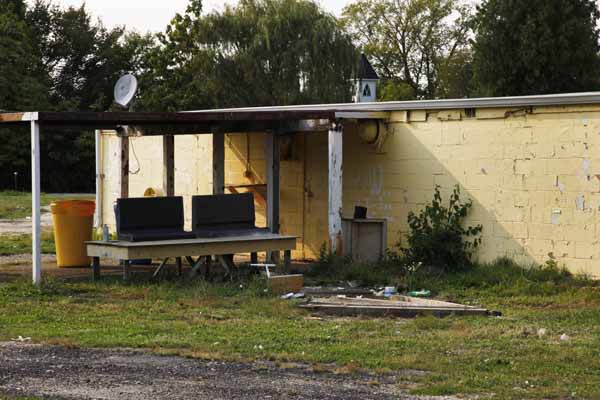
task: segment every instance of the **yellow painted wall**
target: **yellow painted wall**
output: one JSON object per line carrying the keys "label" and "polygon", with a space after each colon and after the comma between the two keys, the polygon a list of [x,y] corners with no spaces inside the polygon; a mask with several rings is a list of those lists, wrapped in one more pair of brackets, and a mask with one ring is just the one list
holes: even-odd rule
{"label": "yellow painted wall", "polygon": [[[346,123],[344,133],[344,215],[351,215],[355,205],[368,206],[370,216],[388,218],[388,246],[393,246],[407,230],[406,218],[410,211],[418,211],[432,196],[434,186],[439,184],[446,195],[456,183],[460,185],[464,198],[472,198],[474,205],[468,222],[483,224],[483,246],[477,256],[483,261],[506,255],[524,263],[544,263],[550,252],[573,271],[600,276],[600,106],[541,107],[530,110],[486,109],[476,110],[476,117],[466,117],[464,110],[395,112],[388,127],[390,135],[381,152],[360,141],[357,124]],[[327,135],[322,133],[293,135],[291,157],[281,162],[281,232],[300,236],[295,258],[314,258],[327,237]],[[211,135],[176,136],[175,193],[186,196],[186,206],[191,195],[211,193]],[[264,183],[264,135],[231,134],[226,139],[226,184]],[[140,162],[140,173],[130,176],[130,196],[140,196],[147,186],[160,187],[162,180],[162,142],[160,138],[135,138],[130,149],[130,170],[135,171],[137,167],[134,150]],[[106,132],[103,143],[105,177],[104,223],[114,224],[114,217],[110,208],[118,192],[118,173],[111,165],[117,165],[116,137]],[[257,203],[257,222],[264,225],[264,209]],[[248,147],[250,151],[250,174],[246,174]]]}

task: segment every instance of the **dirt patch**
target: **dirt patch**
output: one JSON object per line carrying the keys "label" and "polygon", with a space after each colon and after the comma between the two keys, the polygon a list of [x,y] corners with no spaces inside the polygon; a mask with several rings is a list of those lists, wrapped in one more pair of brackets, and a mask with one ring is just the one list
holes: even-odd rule
{"label": "dirt patch", "polygon": [[292,367],[280,368],[270,362],[239,363],[208,361],[168,356],[160,356],[141,351],[131,350],[80,349],[54,346],[11,342],[0,344],[0,393],[16,396],[36,396],[60,399],[121,399],[126,397],[131,400],[160,399],[318,399],[452,399],[448,397],[428,397],[410,396],[400,390],[396,384],[398,375],[373,376],[365,374],[343,375],[313,372],[308,365],[296,364]]}

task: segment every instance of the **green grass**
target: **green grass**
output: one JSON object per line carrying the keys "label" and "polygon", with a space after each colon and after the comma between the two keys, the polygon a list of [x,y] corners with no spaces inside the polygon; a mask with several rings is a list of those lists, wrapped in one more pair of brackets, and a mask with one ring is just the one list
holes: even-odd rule
{"label": "green grass", "polygon": [[[31,193],[26,192],[6,191],[0,191],[0,219],[21,219],[32,215],[31,202]],[[54,194],[48,194],[42,193],[41,198],[41,206],[47,206],[53,201],[60,199],[66,199],[67,197]],[[93,199],[93,195],[75,195],[73,196],[79,199]]]}
{"label": "green grass", "polygon": [[[504,260],[494,264],[478,266],[472,272],[442,276],[422,273],[413,277],[413,285],[430,288],[443,297],[503,311],[504,317],[450,317],[443,319],[425,317],[412,320],[354,318],[337,318],[311,319],[291,301],[284,301],[265,293],[263,283],[259,281],[238,285],[209,285],[201,281],[125,284],[107,278],[99,283],[68,283],[48,280],[41,289],[32,288],[28,282],[0,283],[0,342],[19,335],[32,337],[34,341],[79,346],[121,346],[147,348],[163,354],[177,354],[192,357],[234,360],[268,359],[281,362],[302,361],[313,363],[316,371],[333,362],[344,371],[344,366],[359,367],[378,372],[411,369],[429,371],[425,376],[401,377],[398,384],[417,394],[476,394],[503,399],[537,399],[600,398],[600,285],[551,269],[522,269]],[[548,330],[546,336],[538,337],[537,331],[541,328]],[[572,338],[568,341],[558,340],[563,332]]]}
{"label": "green grass", "polygon": [[[32,252],[32,240],[30,234],[6,234],[4,235],[0,235],[0,256],[16,255],[21,254],[28,254]],[[55,246],[54,237],[52,232],[43,232],[41,244],[42,248],[42,253],[49,254],[55,254]]]}

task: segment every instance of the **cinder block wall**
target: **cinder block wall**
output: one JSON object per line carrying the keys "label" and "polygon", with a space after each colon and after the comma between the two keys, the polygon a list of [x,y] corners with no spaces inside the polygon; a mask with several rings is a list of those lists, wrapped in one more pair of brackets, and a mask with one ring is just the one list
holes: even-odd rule
{"label": "cinder block wall", "polygon": [[[435,185],[439,185],[446,198],[454,185],[460,185],[464,199],[473,199],[473,208],[468,223],[483,225],[483,245],[477,256],[485,262],[504,255],[523,263],[544,263],[550,253],[573,271],[600,276],[600,105],[571,107],[535,107],[531,109],[491,109],[461,110],[394,112],[388,127],[390,135],[380,151],[360,140],[358,124],[346,123],[344,133],[344,214],[352,216],[354,205],[368,206],[370,216],[387,218],[389,222],[388,246],[393,247],[407,231],[407,214],[422,208],[432,197]],[[300,236],[295,258],[315,258],[322,243],[327,240],[327,134],[311,133],[292,137],[292,150],[281,163],[281,224],[283,232]],[[176,136],[175,191],[189,202],[190,195],[211,193],[212,184],[211,135]],[[226,184],[264,183],[264,134],[251,134],[249,143],[245,134],[230,134],[226,140]],[[130,196],[141,196],[146,187],[160,187],[162,180],[162,142],[160,138],[135,138],[130,149],[130,170],[137,170],[134,149],[140,164],[140,172],[130,176]],[[118,194],[117,139],[107,131],[103,137],[103,164],[106,177],[104,203],[105,223],[115,224],[111,206]],[[257,202],[258,224],[264,224],[264,208]],[[249,148],[250,174],[246,173]]]}
{"label": "cinder block wall", "polygon": [[521,263],[544,263],[550,253],[574,272],[600,276],[600,127],[600,106],[578,107],[541,107],[527,110],[489,109],[476,110],[474,117],[466,117],[464,110],[433,112],[394,113],[392,120],[403,121],[389,124],[391,135],[384,147],[384,153],[378,155],[374,149],[360,143],[357,133],[349,129],[345,133],[344,164],[344,211],[349,214],[354,204],[369,206],[371,215],[389,219],[389,245],[396,243],[407,230],[407,216],[410,211],[418,211],[432,196],[435,185],[440,185],[446,198],[454,185],[459,184],[464,197],[474,200],[468,223],[483,225],[483,245],[477,256],[487,262],[505,254]]}

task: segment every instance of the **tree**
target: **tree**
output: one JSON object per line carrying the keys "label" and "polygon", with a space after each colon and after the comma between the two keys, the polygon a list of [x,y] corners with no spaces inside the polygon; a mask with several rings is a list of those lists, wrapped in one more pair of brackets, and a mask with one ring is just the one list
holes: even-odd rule
{"label": "tree", "polygon": [[342,22],[356,42],[369,57],[382,78],[382,94],[385,100],[394,100],[400,98],[425,98],[430,99],[439,97],[440,71],[455,61],[455,56],[468,45],[471,12],[468,6],[459,4],[458,0],[358,0],[344,9]]}
{"label": "tree", "polygon": [[476,27],[476,34],[474,46],[474,73],[478,91],[483,95],[502,96],[570,92],[594,90],[598,88],[598,69],[599,34],[597,22],[600,14],[594,0],[486,0],[477,8]]}
{"label": "tree", "polygon": [[[13,1],[0,4],[0,110],[9,111],[31,111],[48,106],[44,84],[38,79],[34,67],[36,60],[34,56],[27,25],[23,19],[25,4],[19,1]],[[13,172],[17,172],[24,176],[29,172],[30,154],[29,141],[26,128],[5,128],[0,131],[0,180],[4,187],[12,187],[13,177]]]}
{"label": "tree", "polygon": [[[113,84],[122,73],[139,70],[141,63],[141,55],[152,41],[151,37],[135,34],[126,34],[123,28],[108,30],[99,22],[94,23],[84,7],[76,8],[61,8],[46,0],[37,0],[28,9],[22,0],[11,0],[0,4],[0,109],[26,111],[102,111],[111,107]],[[45,191],[77,191],[92,190],[94,182],[94,140],[92,131],[56,131],[45,129],[41,139],[41,161],[43,165],[42,186]],[[15,170],[21,176],[29,176],[30,163],[29,136],[26,129],[1,127],[0,132],[0,187],[12,187],[12,175]]]}
{"label": "tree", "polygon": [[212,107],[251,106],[348,101],[351,97],[351,81],[357,60],[357,55],[349,37],[340,29],[335,18],[321,10],[314,2],[306,0],[241,0],[237,6],[227,6],[223,12],[202,15],[201,1],[192,0],[185,15],[176,15],[164,34],[158,35],[160,46],[151,51],[148,58],[148,72],[142,76],[141,86],[144,90],[139,103],[147,110],[174,110]]}

